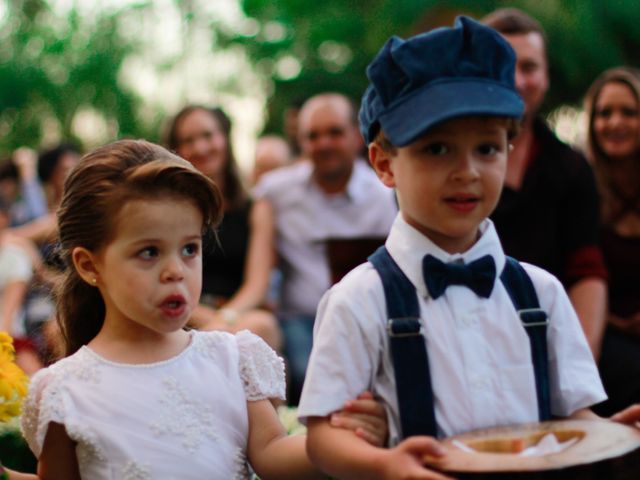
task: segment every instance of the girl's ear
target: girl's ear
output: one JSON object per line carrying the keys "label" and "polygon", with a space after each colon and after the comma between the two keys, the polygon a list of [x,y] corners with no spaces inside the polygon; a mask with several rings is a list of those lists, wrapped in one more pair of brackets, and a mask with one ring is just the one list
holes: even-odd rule
{"label": "girl's ear", "polygon": [[90,285],[96,286],[98,279],[98,271],[94,254],[85,248],[83,247],[75,247],[72,252],[72,259],[75,269],[83,280]]}
{"label": "girl's ear", "polygon": [[391,153],[384,149],[376,142],[371,142],[368,147],[369,159],[371,165],[384,185],[391,188],[395,188],[395,179],[391,165],[393,157]]}

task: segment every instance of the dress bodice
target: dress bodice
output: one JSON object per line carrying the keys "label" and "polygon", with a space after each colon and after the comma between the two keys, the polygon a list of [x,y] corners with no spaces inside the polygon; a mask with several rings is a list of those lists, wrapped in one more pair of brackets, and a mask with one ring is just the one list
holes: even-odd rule
{"label": "dress bodice", "polygon": [[246,449],[248,435],[247,400],[284,396],[284,371],[282,362],[262,340],[247,331],[233,335],[222,332],[193,332],[190,345],[178,355],[166,361],[140,365],[120,364],[104,359],[86,346],[74,354],[39,372],[33,377],[29,395],[24,405],[23,432],[32,450],[39,457],[49,422],[56,422],[64,425],[70,438],[77,443],[76,453],[82,478],[94,480],[109,479],[242,479],[248,476]]}

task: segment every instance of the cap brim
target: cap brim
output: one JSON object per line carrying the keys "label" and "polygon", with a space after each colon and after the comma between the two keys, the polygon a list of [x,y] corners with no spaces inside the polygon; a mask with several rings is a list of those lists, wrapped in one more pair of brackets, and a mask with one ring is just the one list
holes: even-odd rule
{"label": "cap brim", "polygon": [[430,128],[445,121],[464,116],[498,116],[518,118],[522,116],[524,109],[524,105],[521,98],[515,91],[500,84],[479,80],[470,79],[451,82],[438,83],[416,93],[398,104],[394,105],[379,117],[379,122],[387,137],[393,145],[400,147],[408,145],[425,133]]}

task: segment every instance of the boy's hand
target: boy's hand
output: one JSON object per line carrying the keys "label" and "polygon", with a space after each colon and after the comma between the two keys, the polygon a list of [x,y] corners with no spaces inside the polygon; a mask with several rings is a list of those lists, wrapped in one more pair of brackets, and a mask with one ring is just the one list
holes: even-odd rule
{"label": "boy's hand", "polygon": [[342,410],[331,415],[330,424],[334,427],[343,428],[354,431],[355,434],[374,446],[381,447],[385,445],[388,435],[388,427],[386,413],[383,405],[374,399],[373,395],[369,392],[365,391],[354,400],[347,401],[344,405]]}
{"label": "boy's hand", "polygon": [[625,424],[639,428],[639,424],[640,420],[640,404],[635,404],[619,412],[610,417],[612,421]]}
{"label": "boy's hand", "polygon": [[446,454],[445,450],[437,440],[431,437],[421,436],[406,439],[395,447],[384,452],[385,457],[381,464],[382,479],[403,479],[452,480],[452,478],[440,473],[427,469],[424,465],[424,457],[431,457],[437,464],[437,459]]}

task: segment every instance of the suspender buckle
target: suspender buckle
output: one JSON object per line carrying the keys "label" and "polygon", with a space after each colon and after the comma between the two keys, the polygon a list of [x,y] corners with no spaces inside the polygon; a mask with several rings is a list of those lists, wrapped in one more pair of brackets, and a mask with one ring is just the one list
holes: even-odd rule
{"label": "suspender buckle", "polygon": [[421,335],[421,329],[422,329],[419,317],[401,317],[399,318],[389,319],[387,323],[387,331],[390,338],[399,338],[419,336]]}
{"label": "suspender buckle", "polygon": [[529,308],[518,310],[517,312],[525,328],[541,326],[546,326],[549,324],[549,320],[548,316],[546,312],[540,308]]}

